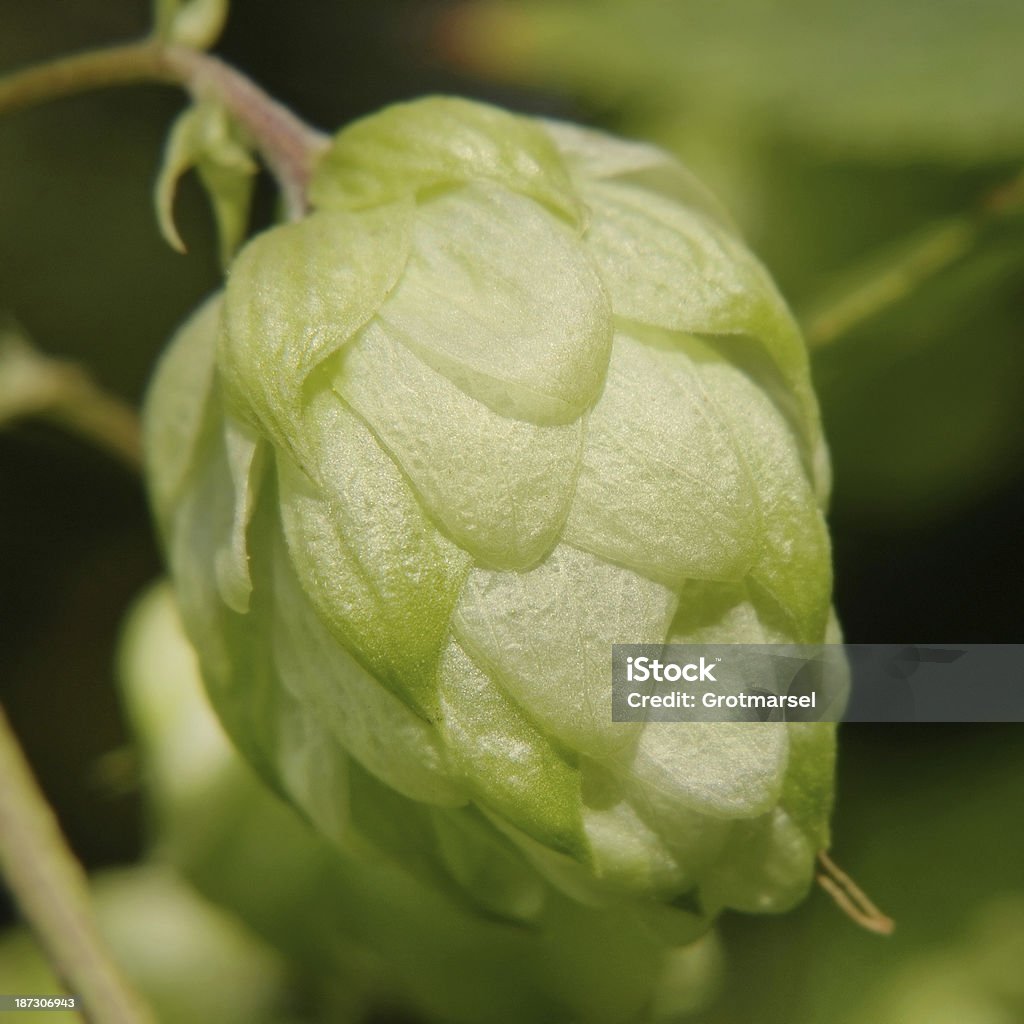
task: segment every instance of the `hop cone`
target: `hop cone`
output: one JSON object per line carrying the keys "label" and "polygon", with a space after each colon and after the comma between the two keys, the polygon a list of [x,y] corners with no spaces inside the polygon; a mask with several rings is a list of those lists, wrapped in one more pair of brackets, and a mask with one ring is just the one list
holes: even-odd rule
{"label": "hop cone", "polygon": [[316,169],[308,218],[260,234],[237,258],[225,287],[181,331],[161,364],[147,404],[148,475],[181,609],[214,706],[242,753],[322,832],[351,853],[389,857],[454,897],[507,919],[542,921],[553,894],[593,906],[625,906],[693,935],[723,906],[758,911],[786,908],[806,892],[816,851],[826,843],[834,748],[829,725],[713,723],[647,726],[611,722],[610,646],[617,642],[822,642],[830,628],[830,557],[822,513],[828,471],[802,341],[772,283],[712,200],[681,166],[658,150],[460,100],[433,98],[392,108],[341,131]]}

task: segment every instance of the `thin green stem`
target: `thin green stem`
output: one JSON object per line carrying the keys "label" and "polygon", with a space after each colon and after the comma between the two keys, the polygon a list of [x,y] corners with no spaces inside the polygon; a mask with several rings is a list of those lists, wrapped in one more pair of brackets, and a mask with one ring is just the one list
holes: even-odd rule
{"label": "thin green stem", "polygon": [[83,369],[74,364],[44,356],[13,332],[0,332],[0,425],[30,416],[48,419],[108,451],[135,471],[142,468],[141,430],[137,413],[129,404],[102,389]]}
{"label": "thin green stem", "polygon": [[81,1001],[85,1018],[94,1024],[154,1024],[153,1016],[120,975],[99,934],[91,914],[85,874],[68,847],[57,822],[33,776],[0,705],[0,868],[27,921],[34,928],[67,990]]}
{"label": "thin green stem", "polygon": [[216,57],[190,48],[147,40],[65,57],[0,78],[0,116],[64,97],[114,86],[153,82],[177,85],[187,90],[194,99],[214,96],[245,131],[279,183],[290,213],[297,217],[306,209],[306,190],[315,163],[327,144],[326,136],[307,125],[242,74]]}
{"label": "thin green stem", "polygon": [[843,338],[864,322],[892,307],[919,287],[959,261],[977,245],[988,225],[1020,210],[1024,205],[1024,174],[1020,174],[986,195],[975,211],[939,221],[914,236],[848,272],[818,300],[812,303],[801,318],[811,349],[823,348]]}
{"label": "thin green stem", "polygon": [[804,319],[806,336],[812,349],[825,347],[849,333],[859,325],[910,295],[922,284],[957,261],[973,247],[977,231],[973,225],[956,219],[932,227],[898,248],[845,276],[848,283],[843,283],[815,305]]}
{"label": "thin green stem", "polygon": [[82,371],[72,367],[68,369],[68,386],[63,400],[52,407],[46,414],[49,419],[110,452],[133,470],[142,471],[141,429],[138,415],[132,407],[101,389]]}

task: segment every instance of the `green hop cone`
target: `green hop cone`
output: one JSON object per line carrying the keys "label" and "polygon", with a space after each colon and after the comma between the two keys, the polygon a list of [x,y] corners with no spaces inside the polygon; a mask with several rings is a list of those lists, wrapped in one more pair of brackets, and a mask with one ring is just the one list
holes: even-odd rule
{"label": "green hop cone", "polygon": [[610,645],[617,642],[820,642],[838,637],[830,612],[830,551],[822,513],[828,469],[803,341],[768,276],[703,189],[664,152],[576,127],[527,118],[464,100],[432,98],[387,109],[340,132],[319,163],[310,190],[310,216],[259,235],[236,257],[225,288],[184,326],[159,367],[146,410],[149,482],[182,613],[216,711],[241,752],[322,832],[350,853],[389,856],[446,892],[502,918],[541,922],[552,891],[590,906],[630,907],[683,942],[723,907],[766,912],[790,906],[807,891],[817,850],[826,845],[835,741],[831,725],[789,723],[704,723],[653,727],[611,721]]}

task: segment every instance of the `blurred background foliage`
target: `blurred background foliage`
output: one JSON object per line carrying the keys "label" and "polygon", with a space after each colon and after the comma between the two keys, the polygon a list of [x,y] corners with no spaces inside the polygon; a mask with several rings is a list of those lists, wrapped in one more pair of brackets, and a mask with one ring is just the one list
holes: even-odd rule
{"label": "blurred background foliage", "polygon": [[[720,195],[807,328],[836,475],[832,525],[836,556],[836,603],[852,642],[1008,642],[1021,639],[1024,495],[1024,104],[1024,5],[1015,0],[530,0],[502,3],[237,0],[218,50],[311,122],[328,130],[395,100],[431,92],[456,92],[659,142],[679,155]],[[857,931],[819,894],[785,918],[729,917],[722,924],[727,979],[707,1024],[1011,1023],[1023,1019],[1019,972],[1024,925],[1024,748],[1019,727],[844,727],[834,847],[838,859],[899,923],[886,942]],[[113,686],[116,631],[129,600],[161,570],[140,483],[128,469],[74,437],[29,418],[0,431],[0,695],[80,857],[93,869],[135,861],[143,847],[138,776]],[[179,226],[191,252],[183,259],[160,241],[149,199],[165,131],[185,101],[171,90],[145,87],[70,100],[0,121],[0,305],[47,354],[84,363],[103,386],[136,405],[158,352],[176,324],[218,283],[217,255],[209,214],[195,181],[186,181],[177,203]],[[142,34],[149,16],[142,0],[0,0],[0,70]],[[273,192],[264,181],[257,195],[256,224],[273,217]],[[174,883],[145,879],[156,907]],[[248,965],[267,953],[239,948],[230,954]],[[0,967],[21,954],[0,946]]]}

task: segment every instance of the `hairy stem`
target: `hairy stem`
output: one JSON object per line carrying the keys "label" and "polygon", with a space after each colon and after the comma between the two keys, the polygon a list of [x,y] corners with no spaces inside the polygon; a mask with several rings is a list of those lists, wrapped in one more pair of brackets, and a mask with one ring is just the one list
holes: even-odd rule
{"label": "hairy stem", "polygon": [[307,125],[242,74],[216,57],[190,48],[147,40],[62,58],[0,78],[0,116],[60,98],[103,88],[148,82],[166,83],[181,86],[195,99],[214,96],[245,131],[278,182],[291,215],[300,216],[306,207],[306,191],[313,167],[327,143],[326,136]]}
{"label": "hairy stem", "polygon": [[91,915],[84,872],[68,848],[58,824],[30,770],[3,711],[0,706],[0,868],[27,921],[37,933],[67,990],[81,1001],[85,1018],[94,1024],[155,1024],[153,1016],[121,977],[107,951]]}

